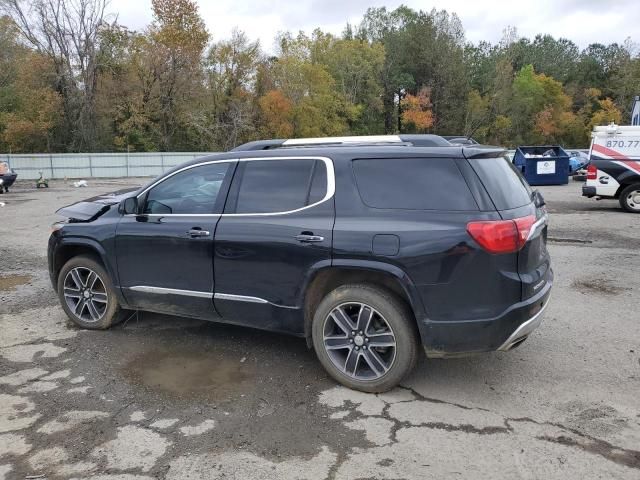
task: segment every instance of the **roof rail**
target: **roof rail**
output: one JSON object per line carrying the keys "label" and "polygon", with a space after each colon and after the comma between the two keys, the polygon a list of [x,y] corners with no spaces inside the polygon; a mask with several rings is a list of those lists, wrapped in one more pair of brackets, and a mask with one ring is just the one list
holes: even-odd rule
{"label": "roof rail", "polygon": [[351,146],[418,146],[426,147],[445,146],[451,146],[453,145],[440,136],[431,134],[401,134],[397,135],[379,135],[357,136],[324,137],[308,138],[278,139],[259,140],[246,143],[236,147],[231,151],[246,151],[267,150],[283,148],[308,147]]}
{"label": "roof rail", "polygon": [[276,148],[285,149],[315,148],[322,147],[352,147],[375,146],[413,146],[413,144],[409,142],[389,142],[385,141],[383,142],[358,142],[338,143],[328,142],[326,143],[310,144],[283,145]]}
{"label": "roof rail", "polygon": [[318,145],[333,145],[356,144],[360,145],[374,143],[382,143],[386,144],[391,143],[403,143],[402,139],[396,135],[371,135],[369,136],[354,136],[332,137],[303,138],[289,139],[284,141],[282,145],[284,147]]}

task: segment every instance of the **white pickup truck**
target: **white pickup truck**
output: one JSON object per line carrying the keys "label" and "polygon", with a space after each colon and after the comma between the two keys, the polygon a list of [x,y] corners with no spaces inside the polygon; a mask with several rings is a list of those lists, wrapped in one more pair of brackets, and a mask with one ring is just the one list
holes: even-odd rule
{"label": "white pickup truck", "polygon": [[609,198],[618,199],[622,208],[630,213],[640,213],[640,126],[619,126],[612,124],[608,126],[595,127],[592,136],[592,141],[590,151],[590,161],[587,171],[587,179],[585,184],[582,188],[582,195],[591,198]]}

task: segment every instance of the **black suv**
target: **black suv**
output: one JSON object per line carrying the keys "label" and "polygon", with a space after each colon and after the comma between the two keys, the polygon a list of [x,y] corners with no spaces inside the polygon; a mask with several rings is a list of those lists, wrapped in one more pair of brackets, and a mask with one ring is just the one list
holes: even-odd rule
{"label": "black suv", "polygon": [[49,241],[48,256],[50,277],[68,316],[81,328],[104,329],[119,321],[126,310],[142,310],[237,324],[305,337],[330,375],[343,384],[362,391],[377,392],[391,389],[413,368],[422,345],[428,357],[459,356],[479,352],[510,349],[520,344],[539,325],[550,294],[553,276],[546,246],[547,216],[541,196],[531,190],[500,149],[472,147],[416,147],[404,143],[400,146],[382,145],[287,147],[216,154],[182,164],[137,191],[100,196],[59,210],[68,220],[55,225]]}

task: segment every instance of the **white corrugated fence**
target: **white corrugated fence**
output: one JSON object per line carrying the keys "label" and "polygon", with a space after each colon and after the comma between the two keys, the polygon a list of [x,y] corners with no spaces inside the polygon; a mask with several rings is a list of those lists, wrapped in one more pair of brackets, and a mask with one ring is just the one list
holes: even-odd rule
{"label": "white corrugated fence", "polygon": [[183,162],[210,154],[199,152],[147,152],[143,153],[100,153],[90,154],[86,153],[66,154],[0,154],[0,162],[7,162],[18,174],[18,179],[37,179],[41,171],[46,179],[75,178],[156,176]]}

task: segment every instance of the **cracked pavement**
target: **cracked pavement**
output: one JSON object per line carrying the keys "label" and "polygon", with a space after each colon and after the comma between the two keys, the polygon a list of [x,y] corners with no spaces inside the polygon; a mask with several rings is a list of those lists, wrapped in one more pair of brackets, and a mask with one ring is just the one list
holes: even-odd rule
{"label": "cracked pavement", "polygon": [[623,213],[614,202],[580,199],[580,183],[542,188],[551,214],[549,243],[557,279],[543,325],[516,351],[449,360],[422,360],[414,373],[392,392],[372,396],[337,386],[328,378],[303,340],[243,328],[143,313],[106,332],[81,331],[70,325],[50,288],[46,268],[46,241],[55,208],[100,193],[143,182],[139,179],[89,181],[89,188],[72,188],[69,182],[53,181],[49,190],[36,191],[31,184],[18,182],[0,212],[3,225],[0,268],[0,480],[25,478],[131,480],[162,479],[422,479],[427,478],[640,479],[640,346],[638,286],[640,227],[637,216]]}

